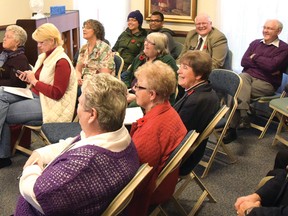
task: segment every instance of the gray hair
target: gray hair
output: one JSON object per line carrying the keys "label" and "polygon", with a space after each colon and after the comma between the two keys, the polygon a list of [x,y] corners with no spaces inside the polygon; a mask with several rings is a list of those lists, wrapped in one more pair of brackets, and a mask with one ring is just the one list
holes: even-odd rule
{"label": "gray hair", "polygon": [[87,110],[94,108],[97,112],[99,125],[102,130],[108,132],[116,131],[122,127],[125,116],[126,109],[127,105],[127,88],[125,84],[121,81],[109,74],[103,73],[94,74],[85,79],[82,86],[82,93],[84,96],[84,108]]}
{"label": "gray hair", "polygon": [[19,45],[17,46],[24,46],[27,40],[27,34],[25,30],[21,27],[17,25],[10,25],[6,27],[6,31],[10,31],[14,33],[14,38],[18,43],[19,41]]}
{"label": "gray hair", "polygon": [[147,39],[155,44],[154,48],[157,50],[158,54],[163,55],[165,55],[169,53],[168,46],[168,37],[163,33],[158,32],[154,32],[147,35]]}

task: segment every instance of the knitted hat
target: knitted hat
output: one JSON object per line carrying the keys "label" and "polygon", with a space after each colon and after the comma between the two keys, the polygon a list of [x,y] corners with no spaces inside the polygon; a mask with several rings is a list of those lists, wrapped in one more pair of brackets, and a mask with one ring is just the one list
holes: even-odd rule
{"label": "knitted hat", "polygon": [[143,16],[139,10],[135,10],[135,11],[130,12],[127,18],[127,20],[130,18],[135,18],[138,22],[140,27],[141,25],[142,27],[143,20]]}

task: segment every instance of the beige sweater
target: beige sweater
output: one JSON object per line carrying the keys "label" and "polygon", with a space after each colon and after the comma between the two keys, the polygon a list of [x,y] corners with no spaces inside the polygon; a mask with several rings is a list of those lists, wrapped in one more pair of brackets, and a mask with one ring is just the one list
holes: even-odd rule
{"label": "beige sweater", "polygon": [[58,46],[47,58],[45,53],[40,54],[33,70],[35,73],[39,67],[43,64],[43,67],[39,79],[42,82],[52,85],[54,81],[54,77],[56,62],[62,58],[66,59],[69,62],[71,70],[69,84],[65,93],[60,100],[55,100],[48,97],[40,93],[40,99],[42,110],[43,119],[43,123],[54,122],[71,122],[74,114],[77,94],[77,82],[76,73],[70,59],[66,54],[61,46]]}

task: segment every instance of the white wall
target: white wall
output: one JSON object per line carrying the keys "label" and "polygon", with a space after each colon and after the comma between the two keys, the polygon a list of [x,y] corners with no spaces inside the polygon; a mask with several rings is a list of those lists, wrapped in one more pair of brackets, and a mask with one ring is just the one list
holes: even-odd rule
{"label": "white wall", "polygon": [[[130,5],[130,0],[123,0],[119,1],[115,0],[104,0],[106,1],[98,0],[74,0],[74,9],[80,10],[80,26],[82,26],[83,22],[88,19],[96,19],[100,21],[104,25],[105,29],[105,37],[110,43],[112,47],[114,45],[118,37],[126,27],[126,20]],[[87,42],[82,37],[82,31],[80,31],[80,37],[81,39],[80,44],[82,45]]]}

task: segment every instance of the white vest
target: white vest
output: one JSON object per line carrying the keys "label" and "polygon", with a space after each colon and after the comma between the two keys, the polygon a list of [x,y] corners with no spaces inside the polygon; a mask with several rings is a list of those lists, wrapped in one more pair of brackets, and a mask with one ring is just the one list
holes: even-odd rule
{"label": "white vest", "polygon": [[55,100],[48,97],[41,93],[40,93],[40,100],[42,111],[43,123],[54,122],[70,122],[72,121],[75,109],[77,93],[77,82],[76,73],[70,59],[66,54],[61,46],[58,46],[46,59],[46,53],[40,54],[33,70],[35,73],[39,67],[43,64],[43,67],[40,74],[39,81],[48,84],[53,85],[56,63],[59,60],[63,58],[69,62],[71,70],[69,83],[65,93],[60,100]]}

